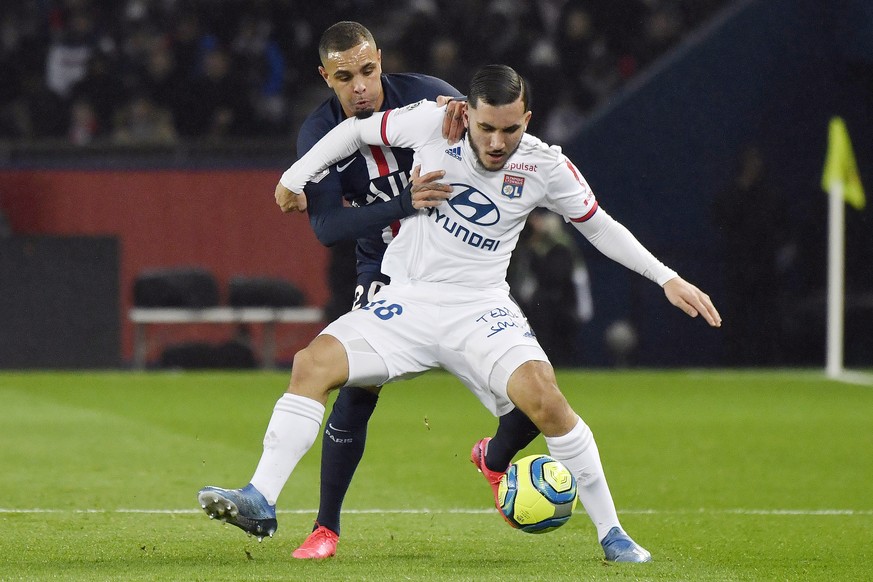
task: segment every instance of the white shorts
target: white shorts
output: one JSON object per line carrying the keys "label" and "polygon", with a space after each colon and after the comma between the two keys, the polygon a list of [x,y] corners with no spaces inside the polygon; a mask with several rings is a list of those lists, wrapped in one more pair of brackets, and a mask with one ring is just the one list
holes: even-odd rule
{"label": "white shorts", "polygon": [[549,361],[520,309],[504,290],[481,291],[449,284],[413,282],[387,285],[381,289],[375,300],[363,308],[347,313],[326,327],[321,333],[335,337],[344,344],[349,360],[349,385],[373,385],[409,378],[435,368],[443,368],[460,379],[492,413],[500,417],[514,408],[506,393],[508,377],[525,361]]}

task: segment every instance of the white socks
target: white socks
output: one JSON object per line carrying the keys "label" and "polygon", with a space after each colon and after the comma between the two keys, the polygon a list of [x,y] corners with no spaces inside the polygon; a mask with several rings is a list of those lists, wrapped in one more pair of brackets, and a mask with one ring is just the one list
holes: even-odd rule
{"label": "white socks", "polygon": [[595,441],[591,430],[580,418],[575,427],[567,434],[557,437],[544,437],[552,457],[562,462],[571,472],[577,480],[578,497],[597,529],[598,540],[602,540],[611,528],[620,525],[612,497],[608,487]]}
{"label": "white socks", "polygon": [[[262,456],[250,482],[265,496],[269,504],[274,505],[286,482],[299,461],[314,443],[319,433],[325,410],[321,403],[306,397],[285,393],[277,402],[267,428]],[[569,433],[562,436],[545,438],[551,456],[565,464],[577,480],[578,497],[597,529],[598,540],[602,540],[611,528],[620,525],[600,460],[599,453],[590,428],[580,419]]]}
{"label": "white socks", "polygon": [[286,393],[277,401],[266,431],[263,453],[251,482],[265,497],[269,505],[274,505],[287,480],[301,458],[311,447],[318,436],[325,409],[321,403],[306,397]]}

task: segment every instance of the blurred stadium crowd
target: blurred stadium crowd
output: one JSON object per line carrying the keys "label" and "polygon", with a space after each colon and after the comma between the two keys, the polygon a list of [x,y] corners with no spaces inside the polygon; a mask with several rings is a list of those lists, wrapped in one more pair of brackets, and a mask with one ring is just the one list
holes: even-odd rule
{"label": "blurred stadium crowd", "polygon": [[474,68],[492,62],[509,63],[533,81],[535,104],[531,130],[548,141],[562,144],[596,107],[731,0],[332,0],[315,2],[299,0],[21,0],[0,5],[0,140],[23,141],[53,139],[78,146],[99,143],[171,145],[182,140],[221,140],[229,138],[278,138],[292,136],[310,108],[330,94],[317,73],[319,33],[337,20],[358,20],[370,28],[383,52],[384,72],[418,71],[441,77],[464,91]]}

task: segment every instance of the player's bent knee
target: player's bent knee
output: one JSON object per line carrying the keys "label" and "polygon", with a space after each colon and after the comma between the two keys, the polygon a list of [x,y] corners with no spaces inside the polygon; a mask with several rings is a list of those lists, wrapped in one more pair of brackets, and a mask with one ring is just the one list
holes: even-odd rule
{"label": "player's bent knee", "polygon": [[348,365],[345,351],[341,343],[331,336],[320,335],[305,348],[296,353],[293,361],[291,379],[288,392],[309,396],[319,397],[332,389],[344,385],[348,377]]}
{"label": "player's bent knee", "polygon": [[545,422],[551,422],[562,419],[566,416],[568,405],[559,392],[555,392],[547,388],[532,386],[525,390],[526,394],[516,403],[523,412],[525,412],[532,421],[539,426]]}

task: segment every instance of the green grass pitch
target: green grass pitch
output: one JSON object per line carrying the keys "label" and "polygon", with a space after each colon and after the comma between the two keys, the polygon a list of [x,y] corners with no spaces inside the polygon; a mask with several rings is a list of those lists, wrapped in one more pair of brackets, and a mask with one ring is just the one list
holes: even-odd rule
{"label": "green grass pitch", "polygon": [[[565,527],[540,537],[511,530],[491,508],[490,489],[468,460],[474,440],[492,433],[496,422],[454,378],[438,372],[386,388],[371,423],[367,452],[347,498],[338,557],[320,563],[293,561],[289,554],[309,531],[317,502],[319,443],[302,460],[279,500],[279,531],[261,544],[235,528],[210,521],[198,508],[195,494],[202,485],[243,486],[258,461],[265,424],[288,379],[286,373],[0,373],[0,580],[688,580],[869,580],[873,571],[873,388],[830,382],[816,372],[650,371],[607,372],[561,371],[558,379],[572,404],[594,430],[623,526],[655,556],[652,564],[605,564],[592,526],[581,508]],[[540,437],[525,452],[547,452]]]}

